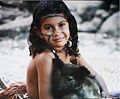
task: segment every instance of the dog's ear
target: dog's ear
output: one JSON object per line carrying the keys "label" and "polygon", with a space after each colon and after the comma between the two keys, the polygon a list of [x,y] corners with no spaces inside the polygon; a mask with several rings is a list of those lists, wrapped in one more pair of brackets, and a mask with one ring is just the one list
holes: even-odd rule
{"label": "dog's ear", "polygon": [[84,77],[89,75],[90,73],[90,72],[85,66],[81,66],[77,68],[76,71],[74,75],[75,79],[79,80],[84,78]]}

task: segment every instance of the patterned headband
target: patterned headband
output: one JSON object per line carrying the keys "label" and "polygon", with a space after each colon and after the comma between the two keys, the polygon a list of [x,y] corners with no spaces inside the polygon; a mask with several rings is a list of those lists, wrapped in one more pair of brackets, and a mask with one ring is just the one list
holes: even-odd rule
{"label": "patterned headband", "polygon": [[41,18],[41,21],[47,18],[52,17],[58,17],[56,16],[60,17],[64,17],[64,18],[66,17],[62,14],[48,14],[44,16]]}

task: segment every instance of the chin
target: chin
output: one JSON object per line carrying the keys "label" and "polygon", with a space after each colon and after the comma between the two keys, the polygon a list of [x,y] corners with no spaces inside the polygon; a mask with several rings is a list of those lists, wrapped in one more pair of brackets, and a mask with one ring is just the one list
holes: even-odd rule
{"label": "chin", "polygon": [[58,43],[60,44],[56,44],[59,46],[64,47],[66,43]]}
{"label": "chin", "polygon": [[66,42],[57,42],[51,45],[54,45],[52,46],[64,47],[66,44]]}

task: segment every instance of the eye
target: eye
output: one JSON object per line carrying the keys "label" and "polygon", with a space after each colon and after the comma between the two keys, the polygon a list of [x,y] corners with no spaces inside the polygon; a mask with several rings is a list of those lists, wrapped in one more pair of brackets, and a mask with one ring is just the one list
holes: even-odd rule
{"label": "eye", "polygon": [[41,31],[43,34],[47,34],[52,32],[54,28],[52,27],[54,26],[48,24],[46,25],[45,25],[41,27]]}
{"label": "eye", "polygon": [[52,26],[48,25],[50,26],[45,26],[44,29],[50,31],[48,30],[52,30]]}
{"label": "eye", "polygon": [[64,23],[61,23],[60,22],[59,27],[63,27],[67,24]]}

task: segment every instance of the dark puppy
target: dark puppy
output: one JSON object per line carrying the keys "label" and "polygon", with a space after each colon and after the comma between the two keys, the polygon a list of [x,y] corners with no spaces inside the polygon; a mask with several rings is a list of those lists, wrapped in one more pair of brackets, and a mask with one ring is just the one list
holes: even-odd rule
{"label": "dark puppy", "polygon": [[56,92],[54,91],[57,95],[56,94],[55,99],[75,99],[92,98],[90,99],[96,98],[100,98],[100,94],[99,87],[94,79],[89,77],[90,72],[83,66],[76,65],[72,64],[66,64],[68,65],[64,65],[59,72],[58,80],[54,81],[54,83],[57,82],[57,86],[54,86],[56,90]]}

